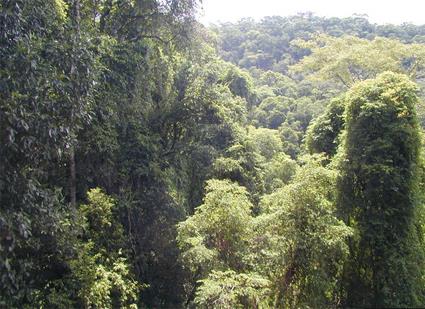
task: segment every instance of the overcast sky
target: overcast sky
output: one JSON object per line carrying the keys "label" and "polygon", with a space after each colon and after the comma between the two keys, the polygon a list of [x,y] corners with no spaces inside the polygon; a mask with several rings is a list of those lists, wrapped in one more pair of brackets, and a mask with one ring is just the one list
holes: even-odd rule
{"label": "overcast sky", "polygon": [[236,21],[244,17],[252,17],[256,19],[266,16],[276,15],[285,16],[308,11],[312,12],[319,16],[334,17],[346,17],[356,14],[367,14],[370,21],[382,24],[387,23],[399,24],[405,22],[411,22],[415,24],[425,24],[425,0],[321,0],[203,0],[203,9],[200,15],[200,19],[204,24],[231,21]]}

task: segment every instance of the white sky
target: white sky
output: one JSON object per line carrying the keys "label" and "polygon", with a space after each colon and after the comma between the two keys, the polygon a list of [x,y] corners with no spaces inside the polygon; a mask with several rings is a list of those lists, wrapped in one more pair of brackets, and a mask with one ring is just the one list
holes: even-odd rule
{"label": "white sky", "polygon": [[284,16],[293,15],[300,12],[305,12],[309,11],[314,13],[318,16],[335,17],[346,17],[356,14],[368,14],[370,22],[375,22],[381,24],[388,23],[399,24],[405,22],[410,22],[421,25],[425,23],[425,0],[328,0],[203,0],[203,9],[200,14],[200,20],[203,24],[231,21],[236,21],[244,17],[251,17],[259,19],[265,16],[279,15]]}

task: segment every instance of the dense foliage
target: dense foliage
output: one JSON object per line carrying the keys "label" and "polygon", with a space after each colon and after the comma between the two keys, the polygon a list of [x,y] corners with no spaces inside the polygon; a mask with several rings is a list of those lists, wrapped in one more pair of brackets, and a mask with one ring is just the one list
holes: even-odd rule
{"label": "dense foliage", "polygon": [[422,233],[418,233],[417,222],[418,194],[418,184],[420,140],[418,125],[414,110],[414,106],[417,102],[415,85],[405,76],[391,73],[380,74],[375,80],[364,81],[355,86],[347,95],[346,124],[341,155],[341,178],[339,184],[339,200],[341,211],[349,224],[356,227],[357,233],[350,244],[352,258],[347,267],[347,301],[349,305],[380,307],[416,307],[425,302],[420,280],[423,276],[424,266],[423,247],[421,243]]}
{"label": "dense foliage", "polygon": [[206,28],[195,21],[200,2],[195,0],[0,0],[0,308],[318,308],[341,307],[425,307],[424,180],[422,134],[425,119],[423,78],[425,70],[425,26],[374,25],[361,15],[348,18],[322,18],[309,14],[286,17],[268,17],[258,22],[248,19]]}

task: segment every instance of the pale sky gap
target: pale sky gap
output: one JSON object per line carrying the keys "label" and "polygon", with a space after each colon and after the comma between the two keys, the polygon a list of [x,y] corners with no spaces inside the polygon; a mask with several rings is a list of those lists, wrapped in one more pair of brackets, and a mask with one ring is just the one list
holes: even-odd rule
{"label": "pale sky gap", "polygon": [[405,22],[412,23],[419,25],[425,24],[425,0],[348,0],[292,0],[288,1],[282,0],[203,0],[203,9],[200,13],[200,21],[205,24],[223,22],[234,22],[245,17],[252,17],[257,20],[265,16],[271,16],[275,15],[284,16],[293,15],[302,12],[313,12],[316,16],[335,17],[348,17],[354,14],[364,14],[368,15],[370,21],[380,24],[392,23],[393,24],[400,24]]}

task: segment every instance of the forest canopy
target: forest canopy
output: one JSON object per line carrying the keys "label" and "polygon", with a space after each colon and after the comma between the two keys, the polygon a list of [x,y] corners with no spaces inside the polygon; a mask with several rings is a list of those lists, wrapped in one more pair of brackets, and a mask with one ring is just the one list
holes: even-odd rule
{"label": "forest canopy", "polygon": [[0,308],[270,308],[425,307],[425,220],[423,131],[425,127],[425,26],[373,24],[366,17],[326,18],[307,13],[284,17],[277,16],[204,26],[196,18],[202,2],[195,0],[0,0]]}

